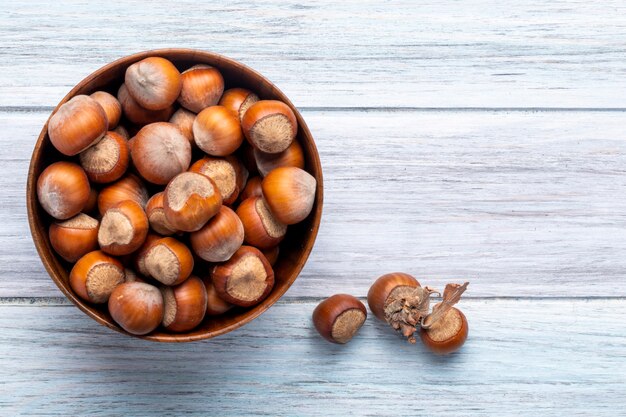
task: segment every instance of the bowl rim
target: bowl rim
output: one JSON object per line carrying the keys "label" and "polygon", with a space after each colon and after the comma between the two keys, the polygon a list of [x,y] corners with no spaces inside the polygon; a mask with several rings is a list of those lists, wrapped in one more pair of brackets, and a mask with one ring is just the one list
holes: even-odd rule
{"label": "bowl rim", "polygon": [[[50,278],[67,298],[85,314],[100,324],[127,336],[157,342],[190,342],[210,339],[228,333],[249,323],[260,316],[279,300],[293,284],[300,274],[309,257],[315,243],[321,222],[323,205],[323,173],[318,150],[309,128],[298,110],[284,93],[266,77],[257,71],[238,61],[214,52],[188,48],[163,48],[143,51],[119,58],[99,68],[78,82],[61,100],[52,111],[43,126],[31,155],[27,179],[26,194],[27,215],[32,239],[41,260]],[[172,55],[185,56],[185,60],[193,61],[197,57],[204,57],[216,62],[215,66],[219,68],[219,64],[224,63],[239,69],[265,81],[272,93],[291,108],[296,116],[302,135],[309,138],[307,145],[310,149],[310,158],[315,166],[317,185],[315,203],[310,237],[299,253],[299,259],[296,263],[292,275],[281,288],[274,291],[260,304],[248,310],[249,314],[237,321],[217,330],[190,335],[185,333],[166,333],[142,335],[134,335],[125,331],[120,327],[104,319],[93,312],[91,304],[84,301],[69,290],[49,258],[56,256],[47,243],[47,238],[38,230],[38,200],[36,196],[36,161],[46,138],[50,118],[65,103],[88,85],[109,71],[121,66],[128,65],[151,56],[161,56],[169,59],[176,60]]]}

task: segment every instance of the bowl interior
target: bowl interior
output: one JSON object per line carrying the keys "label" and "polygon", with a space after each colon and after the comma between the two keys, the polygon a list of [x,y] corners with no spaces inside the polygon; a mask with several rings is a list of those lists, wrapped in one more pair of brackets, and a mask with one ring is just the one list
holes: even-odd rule
{"label": "bowl interior", "polygon": [[[165,333],[158,330],[142,338],[163,342],[183,342],[205,339],[226,333],[241,326],[259,316],[280,298],[297,278],[311,251],[320,225],[323,197],[322,171],[318,153],[312,136],[301,115],[285,95],[262,75],[238,62],[213,53],[184,49],[166,49],[144,52],[126,57],[109,64],[93,73],[78,84],[59,104],[57,108],[75,95],[92,93],[98,90],[105,90],[115,95],[124,78],[126,68],[133,63],[150,56],[159,56],[169,59],[182,71],[196,64],[206,64],[219,68],[225,80],[225,88],[242,87],[252,90],[262,99],[274,99],[283,101],[291,107],[297,118],[299,127],[297,137],[304,150],[306,165],[305,169],[315,177],[318,184],[315,203],[312,212],[306,220],[289,228],[285,240],[281,243],[279,260],[275,266],[275,285],[271,293],[261,304],[249,309],[234,309],[224,315],[215,318],[207,317],[201,325],[190,332],[175,334]],[[68,160],[76,159],[63,156],[52,146],[47,134],[47,122],[38,139],[33,152],[27,182],[27,201],[29,222],[34,242],[43,263],[53,280],[65,295],[84,312],[98,322],[123,333],[128,334],[112,320],[105,305],[94,305],[83,301],[75,295],[69,285],[69,272],[72,266],[56,255],[49,242],[48,227],[53,220],[39,205],[36,194],[36,181],[42,170],[52,162],[63,159]],[[209,271],[197,271],[207,274]]]}

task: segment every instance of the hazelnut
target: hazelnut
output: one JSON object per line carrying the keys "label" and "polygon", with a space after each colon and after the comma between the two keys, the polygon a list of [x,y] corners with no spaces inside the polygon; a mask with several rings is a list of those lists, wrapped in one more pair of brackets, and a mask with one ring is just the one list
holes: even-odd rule
{"label": "hazelnut", "polygon": [[71,162],[60,161],[49,165],[40,175],[37,182],[37,193],[39,201],[44,210],[54,218],[62,220],[68,219],[80,213],[87,203],[90,196],[90,185],[86,174],[80,166]]}
{"label": "hazelnut", "polygon": [[80,153],[80,164],[91,181],[97,183],[106,183],[114,181],[120,178],[127,170],[130,156],[128,142],[121,136],[114,132],[110,131],[95,145]]}
{"label": "hazelnut", "polygon": [[279,244],[285,236],[287,231],[287,226],[278,221],[267,206],[262,197],[252,197],[242,202],[237,210],[237,214],[241,220],[245,235],[244,241],[248,244],[256,247],[260,249],[269,249]]}
{"label": "hazelnut", "polygon": [[166,236],[174,234],[176,230],[166,219],[163,204],[163,192],[160,192],[153,195],[148,202],[146,206],[146,212],[151,228],[156,232],[162,235]]}
{"label": "hazelnut", "polygon": [[222,95],[224,88],[224,80],[221,74],[216,68],[206,65],[196,65],[181,73],[182,83],[182,88],[177,101],[185,108],[197,113],[210,106],[216,105]]}
{"label": "hazelnut", "polygon": [[170,123],[160,122],[147,125],[138,132],[133,141],[131,152],[133,163],[143,178],[152,183],[162,185],[166,184],[176,175],[187,170],[191,161],[191,147],[188,140],[176,126]]}
{"label": "hazelnut", "polygon": [[147,250],[144,257],[145,267],[148,273],[147,275],[166,285],[175,285],[181,283],[190,276],[194,266],[193,256],[190,250],[182,243],[175,239],[170,237],[165,237],[151,244]]}
{"label": "hazelnut", "polygon": [[145,335],[156,329],[162,323],[164,312],[164,306],[162,294],[155,286],[146,283],[136,282],[129,282],[118,285],[111,295],[108,304],[109,313],[116,323],[126,331],[131,334],[136,335]]}
{"label": "hazelnut", "polygon": [[194,139],[197,146],[203,151],[210,155],[219,156],[226,156],[236,151],[242,143],[244,138],[241,128],[240,122],[234,114],[222,106],[211,106],[201,111],[197,116],[192,126]]}
{"label": "hazelnut", "polygon": [[366,319],[367,313],[364,305],[356,298],[347,294],[336,294],[321,302],[315,309],[313,313],[313,323],[318,332],[327,340],[334,343],[344,344],[350,341],[362,326]]}
{"label": "hazelnut", "polygon": [[198,326],[203,320],[207,307],[207,291],[201,279],[195,276],[191,276],[181,284],[171,287],[161,287],[164,303],[164,312],[162,324],[165,329],[175,332],[186,332]]}
{"label": "hazelnut", "polygon": [[304,170],[305,163],[303,151],[297,140],[294,140],[288,148],[282,152],[273,154],[264,153],[254,148],[254,155],[258,171],[262,176],[266,176],[268,173],[276,168],[283,167],[296,167]]}
{"label": "hazelnut", "polygon": [[206,316],[215,316],[223,314],[228,311],[235,306],[221,299],[218,295],[212,282],[210,278],[204,278],[203,281],[204,282],[207,294],[207,305]]}
{"label": "hazelnut", "polygon": [[118,124],[120,120],[122,114],[122,110],[121,105],[118,100],[114,96],[107,92],[103,91],[96,91],[89,96],[96,101],[102,107],[105,112],[107,118],[108,124],[108,129],[113,130]]}
{"label": "hazelnut", "polygon": [[108,128],[107,116],[104,110],[97,101],[86,95],[79,95],[74,97],[59,107],[58,109],[51,117],[48,124],[48,133],[53,146],[63,154],[69,156],[75,155],[95,144],[104,136]]}
{"label": "hazelnut", "polygon": [[452,307],[446,314],[437,321],[433,323],[431,327],[422,329],[420,333],[421,340],[426,347],[433,352],[440,355],[448,354],[458,350],[463,345],[467,338],[468,334],[468,323],[464,314],[456,308]]}
{"label": "hazelnut", "polygon": [[107,302],[110,295],[116,286],[124,282],[125,276],[124,268],[120,261],[100,251],[93,251],[85,255],[78,260],[70,272],[69,281],[71,287],[74,292],[83,299],[90,302],[99,304]]}
{"label": "hazelnut", "polygon": [[228,156],[223,158],[207,156],[197,161],[190,167],[190,171],[202,174],[212,179],[219,190],[224,204],[231,204],[236,201],[247,179],[247,171],[235,156]]}
{"label": "hazelnut", "polygon": [[142,245],[134,254],[134,265],[137,271],[142,275],[146,277],[150,277],[150,274],[145,264],[145,258],[148,251],[156,242],[164,237],[154,233],[148,233],[146,239]]}
{"label": "hazelnut", "polygon": [[128,130],[123,126],[122,125],[118,125],[113,131],[128,141],[130,137],[129,134]]}
{"label": "hazelnut", "polygon": [[241,122],[245,136],[253,147],[265,153],[278,153],[286,150],[296,137],[298,126],[295,115],[289,106],[282,102],[274,100],[261,100],[251,105],[244,115]]}
{"label": "hazelnut", "polygon": [[277,246],[270,248],[261,250],[261,251],[268,261],[273,268],[277,261],[279,256],[280,250],[279,246]]}
{"label": "hazelnut", "polygon": [[182,84],[181,75],[175,66],[167,59],[160,57],[150,57],[144,59],[129,66],[126,71],[125,78],[125,84],[130,94],[141,107],[150,110],[162,110],[171,106],[176,100],[181,92]]}
{"label": "hazelnut", "polygon": [[246,184],[243,191],[240,193],[239,198],[242,201],[252,197],[262,197],[262,186],[261,188],[262,181],[262,177],[256,176],[249,179]]}
{"label": "hazelnut", "polygon": [[256,305],[268,296],[274,285],[274,273],[271,266],[264,256],[258,249],[248,246],[243,246],[226,262],[214,267],[211,278],[219,297],[229,303],[244,307]]}
{"label": "hazelnut", "polygon": [[69,262],[75,262],[84,255],[98,248],[97,233],[98,235],[99,221],[85,214],[81,213],[68,220],[51,224],[49,228],[49,235],[51,244],[55,251],[64,259]]}
{"label": "hazelnut", "polygon": [[289,225],[300,222],[306,218],[311,211],[315,201],[316,183],[315,178],[305,171],[299,168],[293,167],[282,167],[273,170],[265,177],[262,183],[263,194],[268,206],[278,221],[284,224]]}
{"label": "hazelnut", "polygon": [[226,206],[222,206],[219,212],[212,218],[198,231],[191,233],[190,240],[192,248],[199,257],[209,262],[222,262],[226,261],[240,248],[243,243],[244,237],[244,228],[239,218],[234,211]]}
{"label": "hazelnut", "polygon": [[108,209],[125,200],[131,200],[137,202],[143,209],[146,206],[149,196],[144,184],[139,178],[134,175],[129,175],[102,189],[98,195],[98,208],[100,215],[103,215]]}
{"label": "hazelnut", "polygon": [[196,117],[196,114],[183,108],[180,108],[175,112],[169,120],[169,122],[177,126],[183,134],[189,141],[192,148],[195,147],[195,143],[193,135],[193,128],[192,130],[193,123]]}
{"label": "hazelnut", "polygon": [[140,106],[130,94],[125,84],[122,84],[118,91],[117,97],[123,109],[123,113],[128,120],[133,123],[141,126],[157,122],[161,122],[169,120],[174,111],[173,105],[165,108],[165,109],[155,111],[146,109]]}
{"label": "hazelnut", "polygon": [[185,172],[173,178],[167,186],[164,192],[164,210],[167,221],[178,230],[189,232],[198,230],[212,217],[218,212],[222,204],[222,198],[214,182],[209,178],[203,175],[192,172]]}
{"label": "hazelnut", "polygon": [[237,116],[240,121],[249,107],[253,104],[259,101],[259,97],[249,90],[242,88],[233,88],[225,91],[222,96],[219,102],[219,105],[223,106]]}
{"label": "hazelnut", "polygon": [[98,242],[102,251],[114,255],[127,255],[139,249],[144,242],[147,236],[149,225],[148,220],[145,213],[139,204],[131,200],[127,200],[119,203],[106,211],[103,215],[98,233]]}
{"label": "hazelnut", "polygon": [[83,212],[88,213],[92,213],[96,210],[97,206],[98,196],[98,191],[92,187],[91,187],[88,200],[84,208],[83,207]]}

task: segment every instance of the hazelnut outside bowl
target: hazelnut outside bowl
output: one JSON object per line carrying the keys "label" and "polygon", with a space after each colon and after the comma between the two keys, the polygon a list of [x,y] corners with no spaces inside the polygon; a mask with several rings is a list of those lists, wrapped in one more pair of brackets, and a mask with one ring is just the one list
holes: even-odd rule
{"label": "hazelnut outside bowl", "polygon": [[[107,91],[114,95],[123,82],[126,69],[130,65],[147,57],[158,56],[169,59],[182,71],[196,64],[207,64],[218,68],[224,77],[226,88],[241,87],[247,88],[257,93],[261,99],[283,101],[294,111],[298,122],[297,138],[303,147],[305,158],[305,168],[317,181],[316,200],[312,211],[306,220],[296,225],[290,226],[287,235],[281,244],[280,257],[274,268],[276,281],[273,290],[263,302],[249,309],[233,309],[218,317],[207,317],[200,326],[186,333],[171,334],[163,332],[160,328],[148,335],[138,337],[159,342],[186,342],[206,339],[227,333],[251,321],[263,313],[279,299],[295,281],[307,260],[314,244],[321,220],[323,197],[322,169],[318,153],[312,136],[303,118],[287,97],[281,91],[262,75],[241,63],[214,53],[188,49],[161,49],[138,53],[115,61],[94,72],[73,88],[58,104],[53,113],[64,103],[78,94],[90,94],[99,90]],[[29,222],[33,240],[44,265],[54,282],[67,297],[86,314],[101,324],[125,334],[130,335],[115,323],[109,314],[105,305],[93,305],[82,300],[73,292],[69,284],[69,272],[72,266],[55,253],[48,238],[48,226],[55,220],[48,216],[37,201],[36,185],[39,174],[52,162],[68,159],[53,147],[48,136],[46,122],[37,141],[32,155],[27,182],[27,203]]]}

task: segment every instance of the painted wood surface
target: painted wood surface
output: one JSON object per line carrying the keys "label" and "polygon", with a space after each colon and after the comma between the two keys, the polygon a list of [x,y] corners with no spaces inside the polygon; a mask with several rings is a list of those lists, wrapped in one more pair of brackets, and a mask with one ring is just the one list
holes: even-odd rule
{"label": "painted wood surface", "polygon": [[[325,205],[322,225],[314,251],[304,271],[286,296],[326,296],[332,290],[364,296],[371,282],[379,275],[394,270],[408,271],[438,287],[451,280],[470,279],[474,284],[467,296],[626,296],[626,241],[623,237],[626,220],[626,201],[622,195],[626,187],[626,138],[622,132],[625,120],[623,112],[382,111],[307,111],[303,113],[317,141],[325,174]],[[47,112],[0,113],[0,124],[7,127],[1,138],[0,162],[7,174],[0,177],[1,215],[5,222],[0,231],[0,280],[0,296],[23,297],[59,295],[38,259],[29,234],[25,211],[24,182],[33,143],[47,116]]]}
{"label": "painted wood surface", "polygon": [[450,416],[517,415],[565,416],[574,415],[617,416],[622,408],[626,389],[626,305],[623,300],[473,300],[460,303],[470,322],[469,339],[461,351],[446,358],[432,356],[420,345],[408,345],[372,316],[349,346],[331,345],[320,338],[308,323],[314,302],[280,302],[260,318],[231,335],[210,341],[187,344],[154,344],[125,337],[96,324],[73,307],[46,301],[32,305],[21,303],[0,306],[0,393],[2,415],[23,416],[49,414],[60,415],[221,415],[395,416],[408,415]]}
{"label": "painted wood surface", "polygon": [[151,1],[149,6],[137,1],[92,1],[76,0],[57,2],[42,1],[4,2],[0,7],[0,106],[53,106],[81,79],[103,65],[125,55],[147,49],[178,46],[204,49],[226,54],[260,71],[284,90],[297,106],[398,107],[625,107],[626,3],[620,0],[589,2],[574,0],[545,2],[541,0],[504,2],[481,0],[454,2],[404,0],[389,2],[369,0],[303,2],[267,0],[250,2]]}
{"label": "painted wood surface", "polygon": [[[626,3],[619,1],[583,2],[578,0],[507,2],[471,0],[461,2],[353,1],[166,2],[38,1],[0,4],[0,246],[0,415],[324,415],[467,415],[616,416],[626,407],[626,333],[625,188]],[[278,85],[302,111],[318,143],[325,173],[325,212],[316,247],[304,271],[282,301],[253,323],[223,338],[187,345],[158,345],[127,338],[97,325],[64,300],[44,271],[30,239],[25,212],[25,178],[34,141],[52,108],[79,80],[110,61],[140,50],[176,46],[198,48],[226,54],[258,70]],[[349,346],[328,345],[311,330],[310,314],[320,298],[341,291],[363,297],[375,276],[394,270],[404,270],[435,286],[467,278],[473,282],[461,306],[471,325],[468,342],[460,352],[444,359],[405,343],[372,318]]]}

